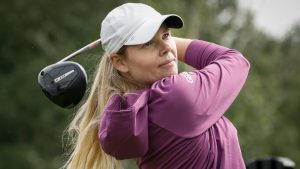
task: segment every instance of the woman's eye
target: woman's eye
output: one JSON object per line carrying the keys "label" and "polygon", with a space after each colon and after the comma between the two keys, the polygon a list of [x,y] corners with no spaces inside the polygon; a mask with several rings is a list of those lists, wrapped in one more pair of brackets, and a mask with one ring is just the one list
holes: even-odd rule
{"label": "woman's eye", "polygon": [[170,33],[168,32],[164,34],[163,35],[163,39],[166,39],[170,37]]}

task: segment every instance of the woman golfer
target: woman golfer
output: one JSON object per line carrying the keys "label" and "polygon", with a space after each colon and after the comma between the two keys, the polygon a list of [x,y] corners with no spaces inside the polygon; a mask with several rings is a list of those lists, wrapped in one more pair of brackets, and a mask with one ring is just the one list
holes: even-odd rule
{"label": "woman golfer", "polygon": [[[184,25],[182,19],[176,15],[162,15],[148,5],[133,3],[127,3],[112,10],[103,21],[101,27],[102,46],[105,52],[97,69],[88,98],[79,110],[70,126],[70,132],[76,131],[76,137],[74,141],[74,148],[65,166],[69,169],[105,169],[122,168],[118,160],[127,159],[135,159],[139,168],[144,169],[245,169],[245,165],[243,160],[235,126],[223,115],[238,95],[247,77],[250,64],[238,51],[200,40],[192,40],[172,37],[170,28],[180,28]],[[177,61],[183,62],[195,68],[193,71],[178,73]]]}

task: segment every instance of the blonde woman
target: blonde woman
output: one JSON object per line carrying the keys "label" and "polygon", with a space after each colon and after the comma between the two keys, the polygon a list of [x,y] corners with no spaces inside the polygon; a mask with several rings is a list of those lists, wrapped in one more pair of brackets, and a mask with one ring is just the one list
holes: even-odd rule
{"label": "blonde woman", "polygon": [[[247,77],[249,69],[249,63],[240,53],[234,50],[201,40],[192,40],[172,37],[170,28],[180,28],[184,25],[182,19],[176,15],[162,15],[148,5],[133,3],[127,3],[112,10],[103,21],[101,28],[102,47],[106,53],[102,58],[97,70],[88,98],[79,110],[71,124],[69,130],[72,135],[75,130],[74,148],[65,168],[72,169],[102,169],[121,168],[118,160],[135,158],[140,169],[246,169],[241,153],[236,130],[232,123],[223,115],[238,95]],[[195,71],[178,73],[177,61],[184,62],[194,67]]]}

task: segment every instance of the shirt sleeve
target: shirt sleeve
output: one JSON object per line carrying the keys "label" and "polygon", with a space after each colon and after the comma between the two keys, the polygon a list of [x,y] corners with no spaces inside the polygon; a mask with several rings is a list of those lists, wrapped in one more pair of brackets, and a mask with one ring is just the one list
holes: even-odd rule
{"label": "shirt sleeve", "polygon": [[162,127],[180,136],[187,137],[193,137],[202,133],[218,121],[236,98],[246,80],[250,66],[248,61],[238,51],[200,40],[194,40],[188,47],[185,58],[186,58],[186,63],[198,69],[192,72],[185,72],[161,80],[155,83],[151,89],[149,104],[149,112],[150,120]]}
{"label": "shirt sleeve", "polygon": [[111,155],[120,160],[125,159],[139,157],[143,155],[147,152],[148,148],[148,108],[147,103],[148,97],[148,93],[145,89],[145,91],[140,91],[126,95],[127,96],[114,95],[110,98],[108,103],[105,109],[100,125],[99,131],[99,135],[100,143],[103,149],[106,153]]}

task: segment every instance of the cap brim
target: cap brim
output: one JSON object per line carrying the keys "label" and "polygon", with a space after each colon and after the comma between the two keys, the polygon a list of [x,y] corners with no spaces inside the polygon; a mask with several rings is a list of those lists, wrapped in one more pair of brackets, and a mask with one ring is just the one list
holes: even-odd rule
{"label": "cap brim", "polygon": [[172,28],[182,28],[183,26],[183,21],[180,16],[173,14],[169,14],[171,15],[163,15],[157,18],[153,18],[147,21],[140,26],[130,37],[124,44],[125,45],[136,45],[143,44],[151,40],[159,29],[163,22],[164,23],[165,23],[167,27]]}

